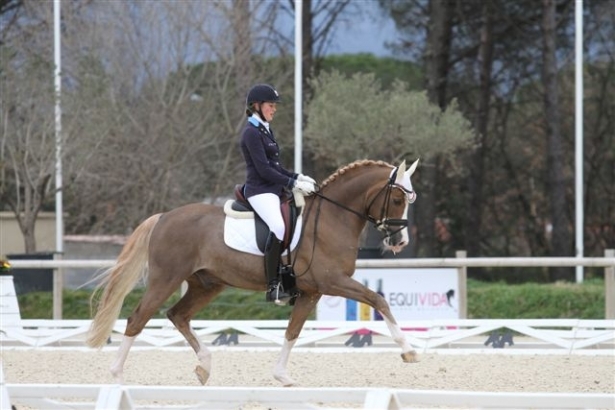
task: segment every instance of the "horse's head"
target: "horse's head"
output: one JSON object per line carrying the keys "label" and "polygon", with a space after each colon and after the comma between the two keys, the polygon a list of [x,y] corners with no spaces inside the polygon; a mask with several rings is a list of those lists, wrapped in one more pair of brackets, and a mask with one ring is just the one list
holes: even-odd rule
{"label": "horse's head", "polygon": [[413,203],[416,199],[416,194],[413,189],[410,177],[414,172],[418,164],[418,159],[406,170],[405,160],[397,167],[392,170],[386,183],[372,198],[368,205],[367,212],[368,218],[383,235],[383,243],[385,250],[389,250],[395,253],[400,252],[409,242],[407,213],[409,204]]}
{"label": "horse's head", "polygon": [[[405,160],[400,166],[396,167],[381,161],[360,160],[339,169],[322,183],[320,192],[316,192],[317,196],[335,205],[360,217],[357,221],[356,230],[358,236],[368,220],[383,234],[383,241],[384,249],[396,253],[401,251],[409,242],[407,214],[408,206],[416,200],[416,194],[413,189],[410,178],[418,164],[418,159],[406,170]],[[349,219],[344,219],[344,223],[347,228]],[[336,215],[334,221],[341,221]]]}

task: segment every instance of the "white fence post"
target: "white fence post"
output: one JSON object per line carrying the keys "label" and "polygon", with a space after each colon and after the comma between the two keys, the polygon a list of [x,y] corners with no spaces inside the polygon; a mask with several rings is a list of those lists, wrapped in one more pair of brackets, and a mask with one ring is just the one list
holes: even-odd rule
{"label": "white fence post", "polygon": [[[467,266],[461,266],[457,268],[458,272],[458,278],[459,300],[459,315],[460,319],[467,319]],[[456,258],[461,258],[465,259],[467,257],[467,253],[465,250],[456,251]]]}
{"label": "white fence post", "polygon": [[[604,272],[605,296],[605,319],[615,319],[615,266],[611,265],[612,266],[605,267]],[[615,249],[605,249],[605,258],[611,258],[615,257]]]}

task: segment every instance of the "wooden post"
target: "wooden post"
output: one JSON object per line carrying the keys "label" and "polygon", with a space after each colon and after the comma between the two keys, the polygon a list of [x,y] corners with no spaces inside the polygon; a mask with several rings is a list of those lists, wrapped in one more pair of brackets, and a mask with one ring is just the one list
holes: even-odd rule
{"label": "wooden post", "polygon": [[[612,266],[605,267],[604,272],[605,294],[605,319],[615,319],[615,266],[611,265]],[[615,257],[615,249],[605,249],[605,258],[611,258]]]}
{"label": "wooden post", "polygon": [[[467,267],[463,266],[458,268],[458,278],[459,300],[459,319],[467,319]],[[467,258],[467,251],[456,251],[456,258]]]}

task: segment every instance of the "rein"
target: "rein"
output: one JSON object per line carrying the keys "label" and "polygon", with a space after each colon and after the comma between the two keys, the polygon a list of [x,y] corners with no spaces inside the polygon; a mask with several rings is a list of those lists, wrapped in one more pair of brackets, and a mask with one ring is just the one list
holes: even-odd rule
{"label": "rein", "polygon": [[[350,212],[358,216],[358,217],[370,222],[375,225],[377,225],[377,221],[372,217],[368,214],[367,216],[359,212],[348,207],[343,204],[336,201],[326,196],[325,196],[319,192],[314,192],[314,196],[315,195],[329,202]],[[370,205],[371,207],[371,202]]]}

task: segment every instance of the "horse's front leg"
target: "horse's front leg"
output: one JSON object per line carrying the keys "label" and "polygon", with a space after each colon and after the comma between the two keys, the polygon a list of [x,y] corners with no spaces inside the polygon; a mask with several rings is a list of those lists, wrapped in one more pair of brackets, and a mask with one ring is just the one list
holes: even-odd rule
{"label": "horse's front leg", "polygon": [[[391,334],[392,339],[401,347],[402,351],[401,356],[403,361],[407,363],[413,363],[418,362],[418,356],[416,352],[408,342],[404,335],[399,326],[394,319],[390,320],[388,316],[382,311],[380,311]],[[387,308],[388,310],[388,303]]]}
{"label": "horse's front leg", "polygon": [[391,336],[395,343],[399,345],[402,351],[401,356],[403,361],[407,363],[413,363],[418,362],[418,356],[416,352],[407,340],[401,329],[397,323],[390,310],[390,308],[384,297],[374,292],[367,288],[365,288],[368,292],[372,292],[370,296],[376,298],[376,302],[371,306],[375,309],[379,311],[385,322],[391,334]]}
{"label": "horse's front leg", "polygon": [[290,317],[288,326],[285,333],[285,340],[279,357],[274,367],[273,374],[274,378],[280,382],[283,386],[288,387],[297,384],[287,373],[287,365],[291,350],[296,342],[307,318],[314,308],[321,296],[320,294],[304,294],[297,298]]}
{"label": "horse's front leg", "polygon": [[324,293],[356,300],[356,301],[370,305],[373,308],[380,312],[391,334],[392,339],[399,345],[402,351],[401,356],[404,362],[411,363],[418,362],[418,356],[416,352],[407,340],[392,314],[389,306],[384,297],[373,291],[357,281],[349,277],[342,277]]}

